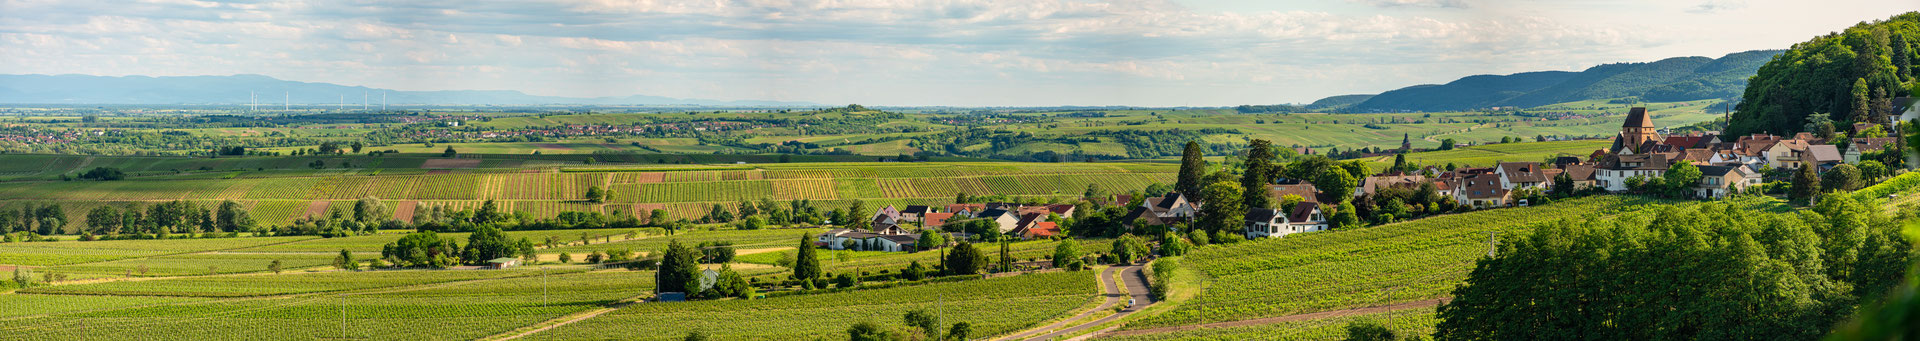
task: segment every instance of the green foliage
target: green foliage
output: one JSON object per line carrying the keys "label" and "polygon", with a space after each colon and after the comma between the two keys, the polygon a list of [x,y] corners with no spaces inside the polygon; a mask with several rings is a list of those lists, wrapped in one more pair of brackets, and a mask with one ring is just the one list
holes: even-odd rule
{"label": "green foliage", "polygon": [[[1242,206],[1252,208],[1274,208],[1273,198],[1267,194],[1266,189],[1272,175],[1277,172],[1272,147],[1269,141],[1261,139],[1255,139],[1250,142],[1244,163],[1245,167],[1242,173],[1240,187],[1244,189],[1241,197],[1237,202]],[[1209,203],[1214,202],[1208,199]]]}
{"label": "green foliage", "polygon": [[1899,236],[1899,224],[1843,196],[1832,196],[1822,202],[1819,213],[1767,214],[1723,204],[1704,204],[1693,208],[1659,207],[1649,222],[1570,219],[1535,226],[1529,234],[1505,238],[1495,256],[1481,259],[1465,283],[1453,292],[1454,300],[1439,309],[1438,339],[1586,338],[1623,339],[1744,339],[1767,338],[1812,339],[1845,316],[1840,311],[1851,305],[1857,295],[1873,295],[1900,279],[1899,269],[1910,261],[1912,244]]}
{"label": "green foliage", "polygon": [[[1241,203],[1243,191],[1239,184],[1231,182],[1219,182],[1207,186],[1200,197],[1200,202],[1206,203],[1200,207],[1195,228],[1210,231],[1233,230],[1238,229],[1243,223],[1246,210]],[[1255,189],[1251,192],[1257,192],[1260,196],[1265,197],[1265,191]]]}
{"label": "green foliage", "polygon": [[1132,264],[1136,261],[1147,256],[1151,250],[1142,239],[1131,234],[1126,234],[1116,239],[1112,244],[1112,249],[1110,253],[1114,258],[1116,264]]}
{"label": "green foliage", "polygon": [[1178,177],[1173,190],[1181,193],[1189,198],[1197,198],[1203,188],[1202,179],[1206,170],[1205,161],[1201,158],[1204,156],[1197,142],[1189,141],[1186,145],[1183,153],[1181,165],[1178,171]]}
{"label": "green foliage", "polygon": [[1814,167],[1802,167],[1796,171],[1791,184],[1790,195],[1790,199],[1797,202],[1806,202],[1811,200],[1821,192],[1822,181],[1813,168]]}
{"label": "green foliage", "polygon": [[1072,270],[1079,270],[1071,267],[1077,262],[1081,262],[1082,252],[1078,242],[1070,238],[1062,239],[1055,247],[1051,258],[1053,267]]}
{"label": "green foliage", "polygon": [[987,266],[986,256],[971,242],[961,240],[958,244],[950,248],[943,263],[948,275],[970,275],[978,273]]}
{"label": "green foliage", "polygon": [[1347,336],[1344,340],[1349,341],[1395,341],[1397,337],[1394,331],[1383,326],[1374,321],[1368,320],[1363,320],[1350,323],[1346,326]]}
{"label": "green foliage", "polygon": [[1822,35],[1797,45],[1762,66],[1750,80],[1727,133],[1734,136],[1765,132],[1779,134],[1803,131],[1809,113],[1848,113],[1846,120],[1879,122],[1891,113],[1882,111],[1876,104],[1898,93],[1903,88],[1902,77],[1892,55],[1895,49],[1889,48],[1892,36],[1914,36],[1920,33],[1920,13],[1909,12],[1897,15],[1887,20],[1864,23],[1848,28],[1838,34]]}
{"label": "green foliage", "polygon": [[815,279],[821,278],[823,275],[816,249],[813,243],[813,235],[802,235],[799,241],[798,252],[797,258],[793,266],[793,277],[798,280],[805,282],[809,282]]}
{"label": "green foliage", "polygon": [[1852,165],[1843,164],[1828,169],[1822,176],[1820,188],[1830,191],[1836,191],[1849,192],[1858,189],[1863,183],[1860,170]]}
{"label": "green foliage", "polygon": [[676,240],[672,240],[662,256],[659,272],[659,282],[657,286],[661,292],[683,292],[691,296],[695,294],[699,287],[701,271],[697,260],[700,256],[700,252]]}

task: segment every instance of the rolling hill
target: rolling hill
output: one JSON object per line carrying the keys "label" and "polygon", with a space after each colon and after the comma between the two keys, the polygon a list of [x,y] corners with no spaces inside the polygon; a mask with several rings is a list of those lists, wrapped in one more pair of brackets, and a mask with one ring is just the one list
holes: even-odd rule
{"label": "rolling hill", "polygon": [[[1381,93],[1347,107],[1344,112],[1455,111],[1504,106],[1530,107],[1583,100],[1630,97],[1638,97],[1646,101],[1665,102],[1737,97],[1744,89],[1746,80],[1763,64],[1782,52],[1778,50],[1757,50],[1730,54],[1720,58],[1694,57],[1676,57],[1648,63],[1621,63],[1601,65],[1577,72],[1557,71],[1530,72],[1507,75],[1480,75],[1465,77],[1446,84],[1417,85]],[[1335,97],[1351,100],[1351,95]],[[1337,100],[1330,98],[1321,101]]]}

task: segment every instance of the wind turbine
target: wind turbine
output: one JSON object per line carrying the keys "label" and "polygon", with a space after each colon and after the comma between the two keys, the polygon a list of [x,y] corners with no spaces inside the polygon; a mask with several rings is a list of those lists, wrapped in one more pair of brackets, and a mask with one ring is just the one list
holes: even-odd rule
{"label": "wind turbine", "polygon": [[249,91],[250,101],[250,111],[257,111],[257,97],[254,91]]}
{"label": "wind turbine", "polygon": [[290,111],[290,92],[283,92],[283,111]]}

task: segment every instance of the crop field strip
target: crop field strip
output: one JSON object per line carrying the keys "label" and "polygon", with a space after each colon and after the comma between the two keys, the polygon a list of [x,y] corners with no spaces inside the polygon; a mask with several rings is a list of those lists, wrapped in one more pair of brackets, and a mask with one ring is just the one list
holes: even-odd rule
{"label": "crop field strip", "polygon": [[613,337],[653,340],[675,340],[694,330],[702,330],[719,339],[766,339],[845,338],[845,328],[855,321],[893,321],[910,309],[924,309],[945,314],[947,323],[968,321],[976,335],[993,335],[1019,329],[1069,312],[1097,296],[1098,290],[1093,271],[1054,273],[826,294],[778,297],[766,299],[717,301],[698,304],[636,304],[596,317],[535,334],[532,338],[593,339]]}
{"label": "crop field strip", "polygon": [[[0,338],[128,338],[87,331],[87,327],[102,330],[143,329],[142,339],[193,339],[342,338],[377,338],[382,335],[412,335],[428,339],[477,338],[594,307],[651,290],[651,273],[623,271],[583,273],[551,272],[542,278],[537,271],[423,271],[395,276],[388,285],[336,294],[323,293],[253,299],[227,299],[125,308],[0,322],[0,332],[11,334]],[[409,278],[462,272],[472,275],[515,274],[509,277],[453,279]],[[201,331],[212,326],[223,330]],[[117,299],[121,296],[95,296]],[[342,323],[353,326],[343,330]]]}

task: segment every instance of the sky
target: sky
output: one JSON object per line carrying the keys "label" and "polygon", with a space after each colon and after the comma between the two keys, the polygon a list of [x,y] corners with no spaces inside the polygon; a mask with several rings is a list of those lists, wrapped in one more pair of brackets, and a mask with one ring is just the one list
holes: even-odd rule
{"label": "sky", "polygon": [[1114,105],[1135,106],[1219,106],[1308,102],[1331,95],[1373,93],[1419,84],[1442,83],[1468,75],[1583,69],[1599,64],[1777,49],[1858,23],[1920,9],[1915,0],[1276,0],[1254,1],[1170,0],[1079,1],[1075,0],[640,0],[196,1],[0,0],[0,73],[176,76],[258,74],[282,79],[405,90],[516,90],[535,95],[582,97],[645,95],[703,99],[808,101],[823,104],[989,106]]}

